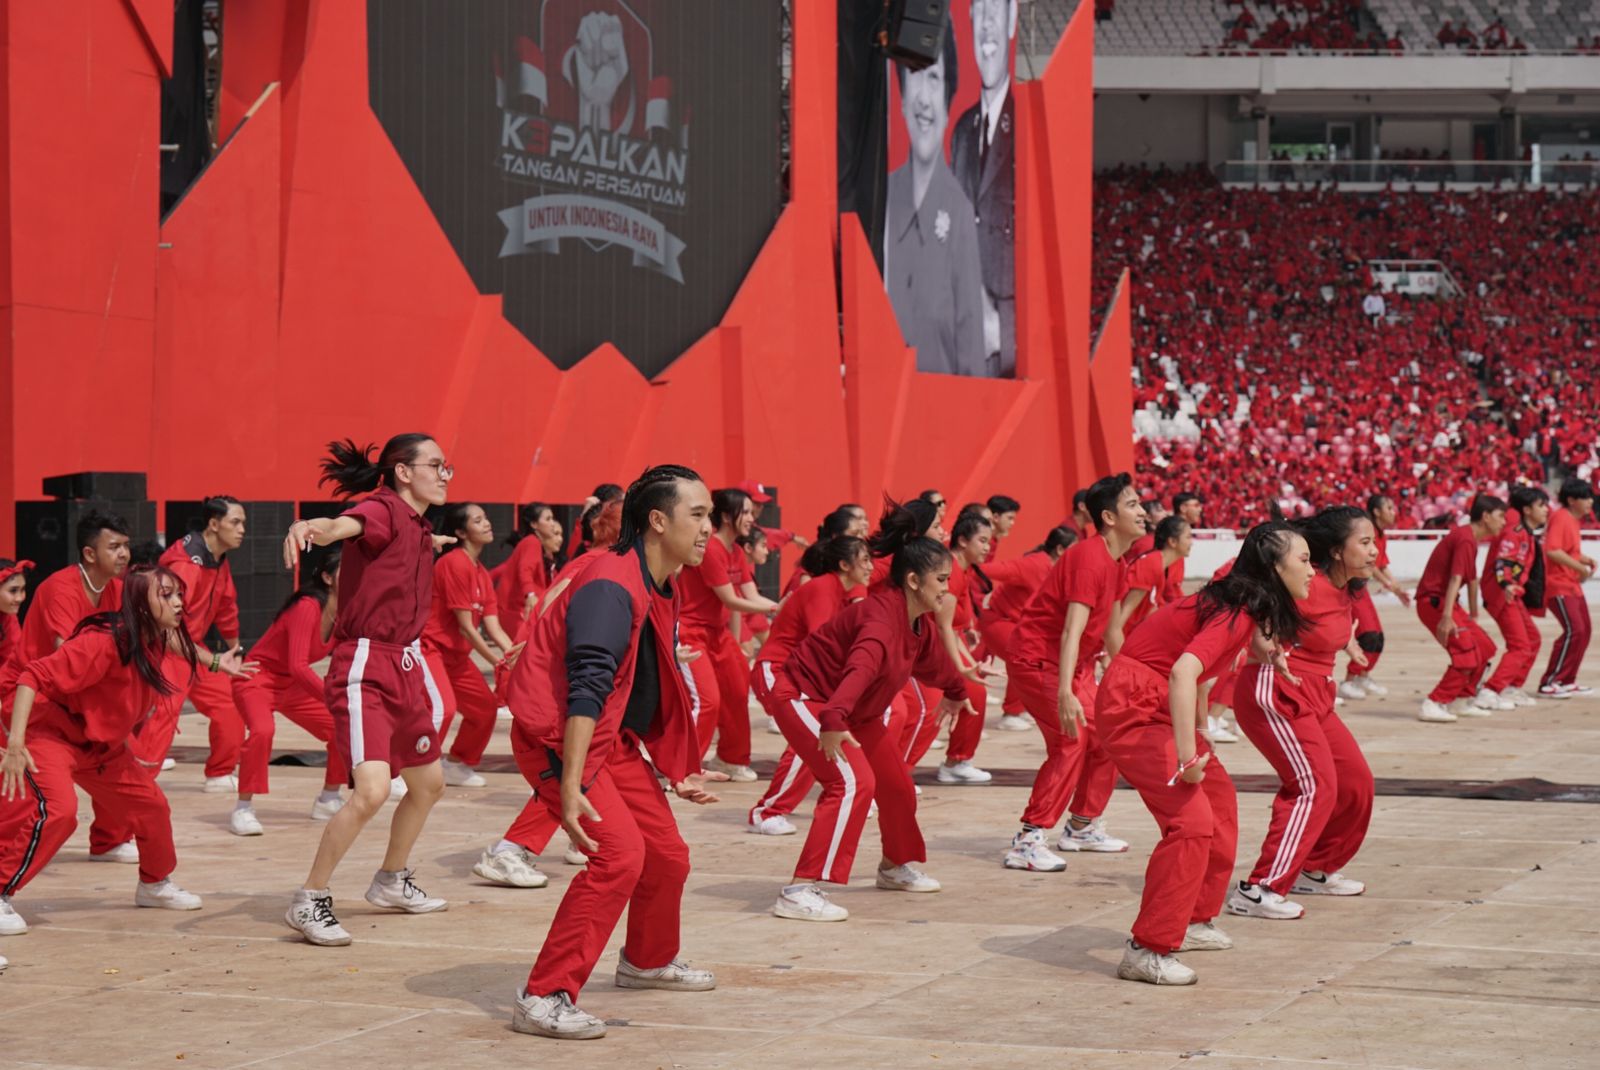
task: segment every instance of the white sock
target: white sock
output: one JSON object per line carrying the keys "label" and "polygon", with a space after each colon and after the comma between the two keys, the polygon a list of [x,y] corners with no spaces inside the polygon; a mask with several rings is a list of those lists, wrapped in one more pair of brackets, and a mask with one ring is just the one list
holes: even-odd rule
{"label": "white sock", "polygon": [[815,887],[811,882],[805,882],[803,883],[792,884],[782,888],[783,895],[793,895]]}
{"label": "white sock", "polygon": [[249,800],[237,800],[235,810],[238,811],[253,811],[253,801]]}
{"label": "white sock", "polygon": [[499,842],[490,849],[491,855],[498,855],[506,853],[512,853],[521,850],[521,845],[507,839],[502,838]]}
{"label": "white sock", "polygon": [[316,802],[324,802],[335,801],[341,799],[341,791],[337,788],[325,788],[319,794]]}

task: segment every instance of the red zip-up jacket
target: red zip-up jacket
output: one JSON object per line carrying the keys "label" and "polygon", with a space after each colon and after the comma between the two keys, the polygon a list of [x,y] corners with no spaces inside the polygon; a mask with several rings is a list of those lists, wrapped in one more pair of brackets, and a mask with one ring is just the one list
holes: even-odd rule
{"label": "red zip-up jacket", "polygon": [[815,578],[784,600],[771,626],[766,640],[757,656],[757,660],[778,665],[784,662],[797,644],[828,621],[847,604],[864,596],[867,588],[858,586],[847,592],[836,573]]}
{"label": "red zip-up jacket", "polygon": [[[122,663],[113,634],[105,628],[91,627],[77,633],[52,653],[34,661],[21,671],[16,686],[30,686],[38,695],[26,732],[30,736],[38,730],[81,746],[113,747],[126,741],[135,727],[151,714],[157,698],[155,690],[140,675],[132,662]],[[164,650],[150,650],[149,657],[156,665],[164,665]]]}
{"label": "red zip-up jacket", "polygon": [[567,718],[584,715],[597,721],[582,773],[586,785],[604,767],[623,729],[623,718],[633,686],[642,626],[648,616],[654,633],[660,704],[649,727],[640,737],[658,771],[675,784],[700,768],[690,695],[676,662],[678,592],[675,585],[657,589],[648,573],[641,543],[628,553],[601,552],[584,557],[572,578],[530,627],[526,647],[506,680],[506,699],[515,719],[513,747],[541,747],[561,756]]}
{"label": "red zip-up jacket", "polygon": [[220,560],[211,554],[200,532],[192,532],[179,542],[167,548],[160,559],[160,564],[179,576],[185,583],[183,622],[196,644],[203,647],[206,634],[214,624],[225,642],[232,645],[239,637],[239,616],[236,587],[225,554]]}
{"label": "red zip-up jacket", "polygon": [[324,605],[315,596],[303,595],[282,611],[252,648],[249,656],[260,665],[257,679],[279,690],[298,689],[303,695],[325,701],[325,681],[312,670],[311,665],[327,656],[334,644],[331,634],[326,640],[322,635],[322,616]]}
{"label": "red zip-up jacket", "polygon": [[926,614],[912,624],[903,590],[884,584],[870,591],[868,597],[840,610],[827,623],[800,642],[783,665],[778,691],[786,685],[800,695],[823,703],[817,717],[822,731],[839,731],[880,718],[911,677],[948,693],[965,694],[966,683],[940,642],[934,622]]}

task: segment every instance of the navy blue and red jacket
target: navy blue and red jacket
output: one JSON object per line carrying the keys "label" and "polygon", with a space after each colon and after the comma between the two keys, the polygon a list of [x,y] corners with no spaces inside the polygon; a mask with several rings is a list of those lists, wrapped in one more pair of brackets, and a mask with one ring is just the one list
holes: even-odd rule
{"label": "navy blue and red jacket", "polygon": [[[611,757],[615,745],[625,732],[642,742],[657,770],[674,784],[700,770],[690,695],[676,662],[679,594],[672,583],[659,588],[649,575],[641,543],[626,553],[594,553],[577,562],[570,580],[530,627],[526,646],[506,680],[505,697],[514,717],[512,744],[517,751],[541,750],[552,756],[552,769],[559,763],[568,717],[592,717],[597,725],[587,753],[582,779],[588,785]],[[654,691],[657,697],[654,711],[632,709],[642,636],[652,644],[655,679],[637,681],[642,697]]]}

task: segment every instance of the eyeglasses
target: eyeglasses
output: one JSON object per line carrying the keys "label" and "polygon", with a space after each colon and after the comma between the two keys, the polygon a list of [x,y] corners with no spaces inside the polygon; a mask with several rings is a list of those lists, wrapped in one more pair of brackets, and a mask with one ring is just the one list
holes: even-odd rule
{"label": "eyeglasses", "polygon": [[446,481],[452,479],[454,474],[453,465],[443,460],[434,460],[429,462],[413,463],[405,462],[408,467],[416,468],[421,467],[432,468],[439,479]]}

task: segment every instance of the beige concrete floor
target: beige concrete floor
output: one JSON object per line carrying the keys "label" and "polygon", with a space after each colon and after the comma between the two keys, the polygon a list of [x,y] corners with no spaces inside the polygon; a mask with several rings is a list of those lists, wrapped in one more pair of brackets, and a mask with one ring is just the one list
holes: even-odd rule
{"label": "beige concrete floor", "polygon": [[[717,971],[721,987],[706,995],[620,991],[611,984],[615,941],[582,996],[584,1007],[618,1023],[603,1041],[553,1043],[509,1031],[509,1007],[573,869],[553,861],[550,888],[528,892],[482,885],[468,872],[481,847],[497,838],[527,794],[515,775],[493,774],[488,789],[451,789],[431,820],[415,860],[420,882],[453,902],[449,912],[414,918],[375,913],[359,898],[382,850],[381,829],[359,843],[334,882],[341,918],[357,939],[348,949],[316,949],[295,940],[280,921],[287,895],[301,880],[321,827],[305,819],[318,771],[274,767],[274,794],[257,802],[268,835],[244,841],[226,833],[227,799],[200,793],[200,768],[187,762],[162,777],[173,803],[182,884],[207,898],[203,912],[178,914],[132,908],[133,868],[89,863],[82,829],[17,903],[34,931],[0,943],[13,965],[0,976],[0,1067],[169,1067],[500,1066],[777,1068],[825,1065],[1249,1070],[1304,1066],[1508,1070],[1600,1066],[1600,925],[1593,907],[1600,866],[1600,806],[1381,796],[1367,845],[1347,872],[1369,883],[1362,898],[1308,901],[1303,921],[1222,920],[1238,943],[1234,951],[1186,957],[1202,976],[1196,988],[1162,989],[1115,980],[1113,970],[1136,905],[1155,826],[1131,791],[1115,793],[1109,826],[1135,844],[1127,855],[1074,857],[1066,874],[1012,873],[999,864],[1027,789],[1006,787],[926,788],[921,813],[942,895],[911,896],[872,889],[875,835],[870,824],[853,885],[835,895],[853,914],[842,926],[778,921],[767,912],[799,849],[798,837],[759,838],[743,832],[744,811],[763,785],[730,785],[718,807],[676,807],[695,862],[685,902],[684,955]],[[1410,716],[1440,659],[1412,617],[1390,610],[1390,652],[1380,670],[1392,697],[1344,708],[1379,777],[1470,779],[1533,776],[1573,783],[1600,783],[1600,700],[1571,701],[1454,725],[1423,725]],[[996,768],[1031,768],[1042,752],[1036,735],[989,731],[978,760]],[[1265,826],[1268,795],[1241,794],[1241,868],[1248,868]],[[1221,751],[1236,774],[1268,771],[1246,742]],[[756,726],[757,757],[775,758],[780,740]],[[203,743],[204,724],[188,716],[179,744]],[[297,747],[305,738],[284,724],[278,745]]]}

